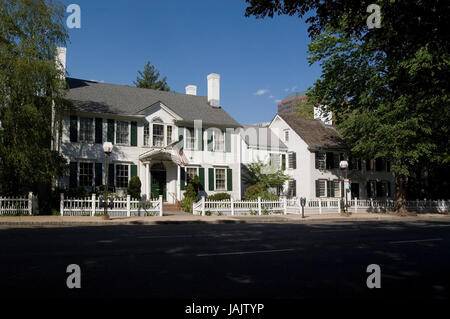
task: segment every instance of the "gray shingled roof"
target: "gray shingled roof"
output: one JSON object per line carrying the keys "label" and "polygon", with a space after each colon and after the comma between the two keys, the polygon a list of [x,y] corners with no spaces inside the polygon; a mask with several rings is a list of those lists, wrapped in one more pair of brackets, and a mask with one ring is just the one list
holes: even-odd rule
{"label": "gray shingled roof", "polygon": [[301,118],[291,115],[277,114],[308,144],[308,145],[311,150],[346,150],[349,148],[335,127],[329,125],[326,125],[319,120]]}
{"label": "gray shingled roof", "polygon": [[255,147],[261,149],[278,149],[287,150],[287,146],[277,137],[269,127],[265,127],[254,125],[242,125],[242,129],[240,129],[240,135],[250,147]]}
{"label": "gray shingled roof", "polygon": [[214,107],[210,106],[205,96],[196,96],[134,87],[123,85],[109,84],[105,83],[71,78],[66,79],[69,89],[65,97],[71,102],[77,110],[87,112],[112,114],[123,115],[139,115],[144,114],[145,109],[158,102],[161,102],[187,122],[192,122],[195,120],[202,120],[204,125],[217,125],[231,127],[239,127],[240,125],[226,112],[221,108]]}

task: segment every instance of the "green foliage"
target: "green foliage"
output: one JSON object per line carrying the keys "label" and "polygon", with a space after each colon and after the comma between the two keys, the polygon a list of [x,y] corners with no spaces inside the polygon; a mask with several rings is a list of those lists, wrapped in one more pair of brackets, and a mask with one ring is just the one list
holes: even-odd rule
{"label": "green foliage", "polygon": [[64,196],[67,198],[84,198],[89,196],[89,194],[86,189],[86,188],[81,186],[79,187],[73,188],[69,188],[64,192]]}
{"label": "green foliage", "polygon": [[368,1],[316,1],[312,0],[276,1],[246,0],[249,4],[245,14],[261,17],[285,14],[302,16],[309,15],[306,21],[310,23],[309,31],[312,42],[309,47],[310,63],[321,63],[322,76],[306,94],[313,105],[326,105],[326,111],[331,111],[342,134],[352,148],[352,155],[361,158],[385,157],[391,161],[396,181],[396,210],[405,210],[406,188],[409,177],[416,168],[422,166],[433,166],[450,163],[450,145],[448,138],[450,131],[450,96],[449,91],[450,57],[447,18],[450,14],[450,6],[443,0],[415,1],[398,1],[382,0],[375,2],[381,6],[381,28],[368,29],[366,21],[370,13],[366,12]]}
{"label": "green foliage", "polygon": [[305,101],[297,102],[294,106],[295,112],[295,116],[302,118],[310,119],[314,119],[314,105],[312,104],[310,100],[306,99]]}
{"label": "green foliage", "polygon": [[131,196],[131,198],[140,199],[141,199],[141,182],[138,176],[134,176],[130,178],[129,185],[127,189],[127,194]]}
{"label": "green foliage", "polygon": [[275,168],[270,165],[266,164],[261,161],[257,161],[259,162],[252,163],[246,166],[244,171],[243,178],[244,182],[248,185],[254,185],[258,184],[262,185],[266,189],[270,187],[283,187],[284,183],[289,179],[288,175],[284,174],[282,170]]}
{"label": "green foliage", "polygon": [[229,199],[231,198],[230,194],[226,193],[217,193],[210,196],[208,196],[208,200],[215,201],[231,200]]}
{"label": "green foliage", "polygon": [[159,80],[160,74],[158,70],[148,61],[143,71],[138,71],[138,76],[134,84],[137,86],[135,87],[153,89],[163,91],[171,91],[166,81],[166,76]]}
{"label": "green foliage", "polygon": [[64,16],[64,7],[49,1],[25,1],[5,0],[0,2],[0,119],[1,123],[0,136],[0,192],[6,194],[20,194],[30,191],[37,192],[44,183],[50,184],[54,178],[64,173],[65,167],[65,159],[51,148],[52,135],[52,102],[55,102],[54,129],[58,128],[60,123],[59,119],[64,108],[63,97],[65,85],[62,72],[55,64],[56,46],[65,44],[67,33],[62,20]]}
{"label": "green foliage", "polygon": [[259,184],[252,185],[248,187],[247,188],[245,192],[244,197],[246,200],[256,200],[259,196],[263,200],[278,200],[278,196],[275,194],[269,191],[264,184],[259,183]]}
{"label": "green foliage", "polygon": [[200,199],[198,193],[198,191],[200,183],[198,179],[199,178],[195,179],[194,179],[187,185],[183,200],[181,202],[181,206],[183,210],[183,211],[192,213],[192,204],[199,201]]}
{"label": "green foliage", "polygon": [[208,211],[205,212],[206,217],[207,216],[211,216],[212,214],[212,212],[208,210]]}

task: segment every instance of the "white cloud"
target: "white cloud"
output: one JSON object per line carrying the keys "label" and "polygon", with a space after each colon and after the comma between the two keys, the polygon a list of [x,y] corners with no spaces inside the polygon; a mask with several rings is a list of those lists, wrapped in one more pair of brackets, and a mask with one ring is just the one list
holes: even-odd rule
{"label": "white cloud", "polygon": [[265,94],[269,92],[269,90],[265,89],[261,89],[257,90],[254,94],[260,96]]}
{"label": "white cloud", "polygon": [[272,95],[269,96],[270,99],[274,99],[276,97]]}
{"label": "white cloud", "polygon": [[275,100],[276,103],[279,103],[283,100],[280,99]]}

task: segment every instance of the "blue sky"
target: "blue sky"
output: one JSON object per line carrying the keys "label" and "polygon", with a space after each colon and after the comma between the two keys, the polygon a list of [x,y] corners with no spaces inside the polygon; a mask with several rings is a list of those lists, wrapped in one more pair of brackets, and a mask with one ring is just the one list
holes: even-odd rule
{"label": "blue sky", "polygon": [[307,60],[307,46],[310,40],[307,36],[307,26],[303,19],[284,16],[262,19],[244,18],[246,4],[244,0],[168,0],[162,1],[148,0],[144,1],[132,0],[64,0],[64,5],[77,4],[81,7],[81,29],[69,29],[69,41],[67,45],[67,70],[70,77],[120,84],[133,85],[138,70],[142,70],[148,60],[166,77],[171,90],[184,93],[186,84],[198,85],[197,95],[207,95],[207,74],[218,72],[221,76],[221,106],[239,122],[247,124],[270,121],[277,112],[277,102],[290,93],[307,89],[320,75],[320,65],[309,66]]}

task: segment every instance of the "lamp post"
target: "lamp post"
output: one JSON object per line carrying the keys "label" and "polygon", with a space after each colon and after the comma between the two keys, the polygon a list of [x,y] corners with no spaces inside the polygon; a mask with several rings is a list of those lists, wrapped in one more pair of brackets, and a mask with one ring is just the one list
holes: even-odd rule
{"label": "lamp post", "polygon": [[103,218],[105,219],[109,219],[108,210],[107,212],[108,206],[108,200],[109,180],[109,171],[108,173],[109,167],[109,161],[110,155],[112,151],[113,146],[111,142],[104,142],[103,144],[103,148],[105,155],[105,172],[106,186],[104,190],[104,214]]}
{"label": "lamp post", "polygon": [[347,174],[348,162],[349,161],[343,160],[339,163],[340,168],[345,170],[344,188],[344,197],[345,195],[344,204],[344,212],[347,213],[347,190],[346,183],[348,182],[347,178]]}

